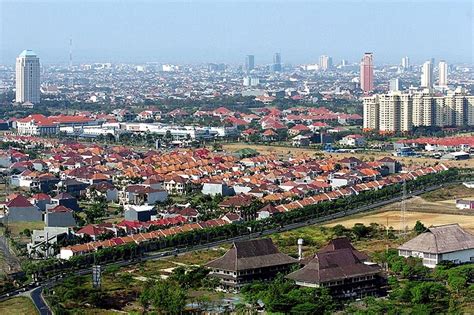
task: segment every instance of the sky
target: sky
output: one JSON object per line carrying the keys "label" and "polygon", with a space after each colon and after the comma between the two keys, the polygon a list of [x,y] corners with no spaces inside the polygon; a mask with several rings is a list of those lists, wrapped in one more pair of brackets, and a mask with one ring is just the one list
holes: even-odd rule
{"label": "sky", "polygon": [[474,42],[473,35],[474,24],[473,19],[474,1],[469,0],[401,1],[371,0],[285,1],[191,0],[187,1],[75,0],[0,0],[0,64],[13,64],[16,56],[24,49],[33,49],[39,56],[42,63],[56,64],[69,62],[69,39],[73,41],[73,63],[98,62],[137,62],[190,63],[221,62],[235,64],[243,63],[246,54],[254,54],[256,64],[270,64],[275,51],[281,53],[283,62],[293,64],[316,63],[321,54],[331,55],[336,63],[343,59],[353,62],[358,62],[364,52],[373,52],[376,64],[399,63],[402,56],[409,56],[412,61],[419,63],[432,57],[454,63],[473,63]]}

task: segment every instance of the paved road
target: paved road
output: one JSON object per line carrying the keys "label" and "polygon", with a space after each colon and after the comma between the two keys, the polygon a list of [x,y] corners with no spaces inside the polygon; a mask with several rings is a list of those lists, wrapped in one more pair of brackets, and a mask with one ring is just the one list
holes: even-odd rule
{"label": "paved road", "polygon": [[[393,198],[343,212],[341,212],[301,222],[289,224],[282,227],[232,238],[195,246],[183,248],[176,250],[160,252],[148,253],[141,257],[139,261],[162,259],[175,255],[181,255],[190,252],[213,247],[235,241],[251,239],[298,228],[328,221],[366,211],[381,207],[401,200],[403,196],[398,196]],[[25,293],[30,295],[33,302],[39,311],[41,315],[48,315],[53,313],[43,299],[42,294],[44,288],[52,287],[62,281],[62,278],[56,277]],[[444,185],[442,184],[422,190],[415,191],[407,194],[408,198],[441,188]],[[125,266],[137,263],[137,260],[128,260],[109,264],[107,265]],[[92,267],[87,269],[79,270],[74,272],[75,275],[84,275],[92,272]],[[8,296],[19,294],[22,290],[11,291]],[[1,295],[0,301],[9,297],[5,295]]]}
{"label": "paved road", "polygon": [[38,310],[40,315],[51,315],[52,313],[51,309],[50,309],[43,298],[42,294],[44,287],[45,286],[40,286],[30,291],[30,296],[33,302]]}

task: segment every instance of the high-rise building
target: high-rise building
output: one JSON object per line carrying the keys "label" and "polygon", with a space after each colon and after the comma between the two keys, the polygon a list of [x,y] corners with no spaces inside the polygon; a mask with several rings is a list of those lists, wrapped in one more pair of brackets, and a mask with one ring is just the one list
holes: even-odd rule
{"label": "high-rise building", "polygon": [[373,80],[373,54],[371,53],[365,53],[361,61],[360,68],[360,84],[361,88],[364,93],[368,93],[374,89]]}
{"label": "high-rise building", "polygon": [[250,71],[254,69],[255,67],[255,59],[254,55],[248,55],[246,56],[245,69],[246,71]]}
{"label": "high-rise building", "polygon": [[364,130],[378,130],[379,128],[379,104],[378,97],[379,96],[375,95],[370,97],[365,97],[363,103],[363,126]]}
{"label": "high-rise building", "polygon": [[413,93],[409,92],[392,92],[385,94],[375,95],[364,98],[364,121],[363,125],[365,130],[378,130],[382,132],[396,132],[400,131],[405,132],[411,131],[415,127],[428,127],[432,126],[443,127],[450,127],[454,126],[459,127],[467,125],[474,126],[474,96],[467,93],[464,89],[459,88],[454,91],[449,91],[447,95],[437,96],[430,91],[417,92]]}
{"label": "high-rise building", "polygon": [[331,69],[333,65],[332,62],[332,57],[325,55],[321,55],[319,59],[319,66],[321,70],[326,70]]}
{"label": "high-rise building", "polygon": [[440,61],[438,66],[439,74],[439,86],[444,87],[445,87],[449,84],[447,84],[448,70],[448,65],[446,61],[442,60],[443,61]]}
{"label": "high-rise building", "polygon": [[37,104],[40,103],[40,65],[38,56],[31,50],[25,50],[16,58],[16,102],[21,103],[29,102],[33,104]]}
{"label": "high-rise building", "polygon": [[401,62],[401,66],[404,70],[408,70],[410,67],[409,58],[410,57],[406,56],[402,58]]}
{"label": "high-rise building", "polygon": [[282,70],[281,59],[281,54],[279,53],[275,53],[273,59],[273,71],[280,72]]}
{"label": "high-rise building", "polygon": [[432,61],[427,61],[423,64],[422,68],[421,81],[421,87],[428,88],[432,88],[433,86],[433,64],[430,62]]}
{"label": "high-rise building", "polygon": [[401,87],[400,80],[397,78],[393,78],[395,79],[391,79],[389,85],[390,91],[400,91]]}

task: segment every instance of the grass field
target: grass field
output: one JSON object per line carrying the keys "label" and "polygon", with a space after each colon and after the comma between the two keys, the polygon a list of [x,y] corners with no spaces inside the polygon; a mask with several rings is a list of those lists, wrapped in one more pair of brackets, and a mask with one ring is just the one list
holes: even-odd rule
{"label": "grass field", "polygon": [[16,236],[18,235],[26,229],[28,229],[31,231],[35,229],[43,229],[44,227],[44,223],[43,221],[31,222],[23,221],[19,221],[17,222],[10,222],[9,221],[8,226],[12,234]]}
{"label": "grass field", "polygon": [[467,187],[461,184],[457,184],[455,185],[450,185],[434,191],[423,194],[420,197],[429,202],[446,201],[453,200],[460,198],[474,198],[474,189]]}
{"label": "grass field", "polygon": [[0,314],[11,315],[29,315],[38,314],[38,312],[34,305],[30,299],[26,297],[16,297],[0,302]]}
{"label": "grass field", "polygon": [[[391,156],[391,152],[375,152],[353,153],[326,153],[322,151],[310,148],[302,148],[266,145],[259,145],[240,143],[232,143],[228,144],[223,144],[223,148],[225,151],[232,152],[245,148],[249,148],[257,150],[261,154],[276,154],[280,156],[294,156],[300,154],[307,154],[310,156],[314,156],[315,154],[319,154],[329,158],[334,158],[338,159],[353,156],[365,160],[374,160],[386,156]],[[474,159],[462,161],[447,161],[424,157],[419,158],[411,157],[391,157],[400,161],[405,165],[409,166],[414,165],[418,165],[429,166],[441,163],[451,167],[470,168],[474,168]]]}

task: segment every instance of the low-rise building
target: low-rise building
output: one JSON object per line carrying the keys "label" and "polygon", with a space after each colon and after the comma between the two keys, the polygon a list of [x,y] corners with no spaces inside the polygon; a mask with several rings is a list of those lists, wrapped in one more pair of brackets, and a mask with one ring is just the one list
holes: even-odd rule
{"label": "low-rise building", "polygon": [[21,195],[17,195],[16,197],[11,200],[6,204],[7,216],[9,222],[22,221],[26,221],[30,222],[35,221],[42,221],[43,219],[42,213],[40,209],[36,206],[32,204],[27,198]]}
{"label": "low-rise building", "polygon": [[433,268],[442,261],[449,261],[455,263],[459,263],[474,262],[474,236],[459,226],[459,224],[450,224],[431,227],[419,235],[398,247],[399,255],[405,257],[414,257],[421,258],[426,267]]}
{"label": "low-rise building", "polygon": [[467,209],[474,209],[474,200],[457,199],[456,202],[456,206],[457,208],[462,210]]}
{"label": "low-rise building", "polygon": [[297,263],[297,260],[287,255],[280,252],[273,243],[271,239],[258,239],[253,240],[234,242],[232,248],[223,256],[206,264],[207,268],[211,269],[209,276],[218,278],[220,281],[220,289],[227,291],[239,291],[244,285],[257,280],[271,280],[279,273],[287,272],[291,267]]}
{"label": "low-rise building", "polygon": [[59,205],[55,207],[47,210],[45,214],[45,225],[48,227],[76,227],[76,222],[73,216],[74,211],[62,205]]}
{"label": "low-rise building", "polygon": [[138,206],[132,205],[128,205],[125,210],[124,212],[124,216],[125,220],[130,221],[136,221],[145,222],[150,221],[152,216],[156,215],[156,211],[153,206],[147,205]]}
{"label": "low-rise building", "polygon": [[365,137],[361,136],[363,135],[354,134],[352,135],[348,135],[342,138],[339,142],[341,145],[345,146],[356,147],[360,147],[365,146],[366,142]]}
{"label": "low-rise building", "polygon": [[355,249],[347,238],[339,238],[331,241],[313,256],[306,259],[301,260],[303,267],[295,272],[289,274],[287,278],[295,281],[296,285],[307,287],[324,288],[329,289],[331,295],[337,298],[361,298],[365,296],[371,296],[384,294],[386,279],[379,265],[367,262],[368,257]]}
{"label": "low-rise building", "polygon": [[234,195],[234,192],[232,188],[227,186],[227,184],[223,182],[219,183],[220,182],[209,182],[203,184],[202,193],[202,194],[207,195],[215,196],[218,195],[225,196],[229,196]]}

